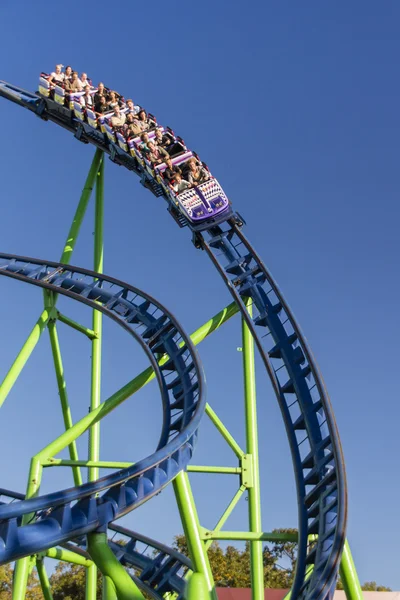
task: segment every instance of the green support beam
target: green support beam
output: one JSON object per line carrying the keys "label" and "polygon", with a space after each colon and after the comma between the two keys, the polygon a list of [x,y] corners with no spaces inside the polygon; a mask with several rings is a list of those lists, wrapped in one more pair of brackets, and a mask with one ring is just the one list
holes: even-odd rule
{"label": "green support beam", "polygon": [[[91,341],[92,347],[91,374],[91,393],[90,414],[100,406],[101,400],[101,371],[102,349],[102,322],[103,316],[101,312],[97,310],[93,310],[92,323],[92,328],[96,335]],[[104,247],[104,221],[104,160],[102,159],[99,166],[96,183],[95,206],[94,251],[94,265],[93,270],[99,273],[103,273]],[[88,460],[94,462],[99,461],[100,457],[100,419],[89,428],[89,443]],[[87,570],[86,600],[96,600],[97,594],[97,566],[94,565]],[[96,481],[99,477],[99,471],[98,467],[88,467],[88,482]]]}
{"label": "green support beam", "polygon": [[84,219],[93,188],[95,184],[100,165],[103,158],[103,152],[97,148],[85,183],[85,184],[81,194],[80,200],[71,225],[63,250],[60,261],[60,263],[66,264],[70,264],[71,257],[75,247],[81,226]]}
{"label": "green support beam", "polygon": [[93,330],[85,327],[59,312],[57,310],[57,319],[61,322],[67,325],[73,329],[85,335],[91,340],[96,339],[97,335]]}
{"label": "green support beam", "polygon": [[204,577],[206,589],[209,591],[209,598],[213,600],[218,600],[217,597],[211,568],[206,550],[200,534],[200,524],[188,476],[186,472],[181,471],[173,482],[174,491],[185,535],[187,541],[194,572],[200,574],[200,579]]}
{"label": "green support beam", "polygon": [[[249,532],[256,533],[262,531],[259,463],[258,432],[256,398],[255,359],[254,358],[254,342],[251,331],[242,317],[242,347],[244,382],[245,417],[246,431],[246,451],[249,459],[247,469],[251,471],[251,480],[248,484],[248,502]],[[250,552],[252,591],[253,600],[264,600],[264,577],[262,541],[256,540],[250,540]],[[252,301],[247,299],[246,304],[249,315],[252,316]]]}
{"label": "green support beam", "polygon": [[[216,524],[212,533],[215,535],[223,526],[236,506],[246,489],[246,488],[243,484],[236,492],[234,496],[226,509]],[[211,545],[214,540],[206,537],[208,536],[203,534],[210,532],[202,529],[203,536],[207,540],[205,544],[206,551]]]}
{"label": "green support beam", "polygon": [[118,598],[116,590],[113,582],[111,578],[106,576],[103,576],[102,598],[102,600],[118,600]]}
{"label": "green support beam", "polygon": [[221,474],[228,474],[241,475],[242,469],[239,467],[206,466],[189,465],[187,468],[187,472],[198,473]]}
{"label": "green support beam", "polygon": [[25,365],[40,339],[41,336],[47,325],[49,320],[53,315],[54,313],[51,308],[44,309],[29,335],[24,344],[5,377],[0,387],[0,407],[2,406],[14,384],[21,373]]}
{"label": "green support beam", "polygon": [[241,460],[246,453],[244,452],[214,411],[208,403],[205,410],[206,414],[219,432],[236,455]]}
{"label": "green support beam", "polygon": [[187,600],[209,600],[210,596],[207,586],[207,581],[203,574],[195,572],[190,577],[187,585],[186,596]]}
{"label": "green support beam", "polygon": [[[65,430],[70,429],[73,425],[70,407],[69,405],[66,384],[64,376],[64,370],[57,331],[55,320],[50,320],[48,327],[57,382],[63,417]],[[81,472],[79,467],[74,465],[72,468],[74,483],[77,486],[83,483]],[[76,442],[74,440],[69,446],[69,454],[72,461],[77,461],[79,460]]]}
{"label": "green support beam", "polygon": [[108,544],[107,535],[104,533],[99,533],[95,532],[87,535],[88,546],[88,551],[92,559],[104,576],[111,579],[116,589],[118,600],[144,600],[144,596],[135,583],[113,553]]}
{"label": "green support beam", "polygon": [[49,578],[48,578],[43,559],[38,559],[36,562],[36,566],[43,595],[44,600],[53,600]]}
{"label": "green support beam", "polygon": [[[90,412],[94,411],[100,406],[101,394],[101,367],[102,345],[102,313],[97,310],[93,310],[93,321],[92,328],[96,335],[92,342],[91,396]],[[103,273],[103,266],[104,244],[103,240],[104,216],[104,160],[102,160],[97,174],[96,191],[95,216],[94,245],[94,272]],[[93,424],[89,430],[89,453],[88,460],[94,462],[100,460],[100,420]],[[96,481],[99,477],[99,469],[91,466],[88,470],[88,481]]]}
{"label": "green support beam", "polygon": [[82,566],[86,568],[93,566],[93,562],[89,559],[77,553],[67,549],[58,547],[54,548],[51,548],[46,551],[38,556],[42,557],[42,555],[52,559]]}
{"label": "green support beam", "polygon": [[203,529],[201,535],[203,539],[208,540],[241,541],[285,542],[283,541],[297,542],[297,534],[268,532],[259,532],[237,531],[211,531]]}
{"label": "green support beam", "polygon": [[348,542],[346,539],[341,561],[340,568],[340,575],[346,595],[347,600],[363,600],[363,595],[360,582],[357,573]]}

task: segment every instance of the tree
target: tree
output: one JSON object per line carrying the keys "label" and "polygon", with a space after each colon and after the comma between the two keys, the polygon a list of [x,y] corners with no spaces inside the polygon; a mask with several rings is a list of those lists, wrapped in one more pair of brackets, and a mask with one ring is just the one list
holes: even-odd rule
{"label": "tree", "polygon": [[[0,600],[12,600],[13,567],[9,564],[0,566]],[[40,584],[35,569],[29,577],[25,599],[28,600],[41,600],[43,597]]]}
{"label": "tree", "polygon": [[[208,551],[209,558],[216,587],[251,587],[250,561],[250,544],[246,543],[244,551],[230,545],[224,551],[217,542],[213,542]],[[271,549],[267,546],[263,549],[264,583],[265,587],[282,588],[290,587],[293,576],[293,571],[296,558],[295,544],[290,542],[284,542],[272,545]],[[189,556],[188,548],[185,536],[181,535],[174,538],[174,547],[183,554]],[[281,567],[278,562],[282,558],[290,560],[287,568]],[[280,530],[291,534],[294,530]]]}
{"label": "tree", "polygon": [[392,589],[388,587],[379,585],[374,581],[372,582],[365,582],[362,586],[362,590],[365,591],[371,591],[388,592],[392,591]]}
{"label": "tree", "polygon": [[[216,587],[251,587],[250,564],[250,546],[247,542],[244,551],[229,545],[224,551],[217,542],[213,542],[208,551],[209,558]],[[272,588],[287,589],[291,587],[293,580],[297,557],[297,542],[278,542],[268,543],[263,550],[264,584],[265,588]],[[187,541],[184,535],[174,537],[174,547],[185,556],[189,556]],[[389,587],[379,585],[375,582],[366,582],[361,586],[363,591],[392,591]],[[275,529],[273,533],[282,533],[297,534],[297,529]],[[339,576],[336,589],[343,590],[343,584]]]}

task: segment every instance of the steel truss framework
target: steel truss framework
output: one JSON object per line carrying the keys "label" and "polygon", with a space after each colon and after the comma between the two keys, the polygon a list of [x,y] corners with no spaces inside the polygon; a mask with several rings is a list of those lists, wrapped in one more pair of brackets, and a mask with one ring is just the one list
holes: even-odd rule
{"label": "steel truss framework", "polygon": [[[290,535],[264,532],[262,527],[254,350],[254,341],[249,319],[242,318],[242,338],[246,447],[242,449],[209,404],[205,404],[205,413],[236,456],[238,467],[187,465],[191,452],[184,457],[174,458],[177,468],[165,479],[171,480],[190,552],[190,560],[157,542],[105,520],[102,528],[77,537],[72,541],[64,540],[58,545],[18,559],[14,573],[13,600],[25,599],[28,575],[33,568],[37,569],[45,600],[51,600],[52,596],[44,560],[49,558],[81,565],[87,569],[86,600],[95,600],[98,567],[103,575],[103,598],[110,600],[130,598],[143,599],[143,591],[155,598],[217,599],[207,551],[213,540],[245,540],[250,542],[252,591],[252,600],[263,600],[264,593],[262,542],[272,541],[297,540]],[[65,428],[65,432],[32,458],[25,496],[0,488],[0,493],[10,514],[15,500],[32,499],[38,496],[44,468],[57,467],[71,467],[75,487],[83,484],[82,469],[87,469],[89,486],[99,481],[99,469],[128,470],[134,466],[129,463],[105,461],[100,456],[100,420],[157,376],[171,361],[171,347],[160,345],[151,366],[101,403],[102,326],[103,312],[93,307],[92,328],[85,327],[60,312],[56,307],[58,294],[50,285],[61,272],[65,273],[71,259],[92,192],[95,186],[95,215],[93,281],[102,281],[103,265],[104,161],[102,151],[96,150],[59,263],[59,273],[41,271],[36,283],[44,288],[44,308],[21,350],[0,386],[0,406],[2,405],[44,332],[48,330]],[[69,405],[57,327],[58,323],[65,324],[87,337],[92,348],[90,413],[74,425]],[[188,473],[232,475],[238,479],[238,489],[217,523],[210,529],[200,525]],[[239,304],[243,301],[251,319],[255,298],[248,297],[243,300],[234,296],[234,301],[191,335],[191,342],[196,346],[239,312]],[[340,572],[348,600],[359,600],[363,596],[347,542],[341,560]],[[248,496],[248,531],[225,531],[223,526],[245,492]],[[16,259],[2,254],[3,273],[23,280],[27,277],[34,280],[33,270],[41,261],[29,263],[32,270],[27,269],[28,259],[23,259],[24,271]],[[215,230],[210,240],[204,243],[206,250],[213,259],[213,249],[226,242],[223,230]],[[76,441],[85,431],[89,432],[88,459],[79,459]],[[9,541],[15,534],[9,521],[5,526],[0,513],[0,536]],[[43,506],[33,508],[33,516],[43,520]],[[99,303],[110,302],[88,292],[85,296]],[[172,388],[179,409],[183,392]],[[56,456],[67,447],[69,451],[69,460],[60,459]],[[67,516],[64,508],[58,518],[62,528]],[[22,525],[32,522],[31,513],[22,516]],[[308,564],[307,571],[309,578],[314,564]],[[126,568],[134,568],[136,573],[128,575]],[[124,488],[125,509],[127,513],[126,487]],[[309,534],[308,541],[312,548],[313,537]],[[148,337],[162,330],[155,328]],[[112,500],[120,505],[120,496]],[[237,274],[235,264],[230,273]],[[57,265],[50,266],[57,271]],[[43,283],[47,279],[47,289]]]}

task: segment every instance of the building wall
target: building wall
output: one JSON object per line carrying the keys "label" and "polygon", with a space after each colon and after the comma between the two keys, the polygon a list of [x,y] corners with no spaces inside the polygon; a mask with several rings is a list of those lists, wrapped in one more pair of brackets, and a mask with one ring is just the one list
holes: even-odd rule
{"label": "building wall", "polygon": [[[252,600],[251,595],[251,590],[242,588],[217,588],[218,596],[218,600]],[[400,592],[364,592],[363,595],[365,600],[400,600]],[[288,590],[268,589],[265,592],[265,600],[282,600],[286,594]],[[341,591],[335,591],[335,600],[346,600],[345,592]]]}

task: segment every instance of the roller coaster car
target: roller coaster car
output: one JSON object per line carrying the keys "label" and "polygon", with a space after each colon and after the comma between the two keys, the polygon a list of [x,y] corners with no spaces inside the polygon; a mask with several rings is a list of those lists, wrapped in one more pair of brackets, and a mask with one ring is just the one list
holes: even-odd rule
{"label": "roller coaster car", "polygon": [[[219,183],[210,173],[206,164],[202,162],[196,153],[188,150],[183,139],[175,134],[171,128],[160,127],[163,134],[169,138],[171,143],[165,146],[174,165],[179,165],[185,178],[187,170],[186,166],[189,158],[194,157],[209,173],[209,179],[205,182],[176,194],[169,182],[165,179],[163,174],[166,168],[165,162],[156,166],[149,161],[145,153],[141,151],[141,141],[140,136],[133,138],[126,139],[122,133],[111,126],[109,119],[113,115],[113,111],[98,117],[91,107],[84,108],[80,102],[80,97],[83,93],[76,93],[66,94],[63,86],[49,84],[49,76],[42,72],[39,83],[39,93],[46,98],[54,97],[54,102],[70,109],[74,119],[80,123],[80,127],[91,128],[105,134],[108,142],[112,160],[133,170],[142,169],[142,184],[147,187],[157,196],[164,195],[170,203],[170,212],[181,226],[188,223],[194,225],[196,230],[206,228],[209,221],[211,227],[215,223],[228,219],[232,214],[230,203]],[[158,125],[156,117],[150,113],[146,113],[151,128],[147,131],[150,140],[155,137],[155,129]],[[121,109],[121,113],[127,112],[127,108]],[[138,161],[132,163],[132,157]]]}

